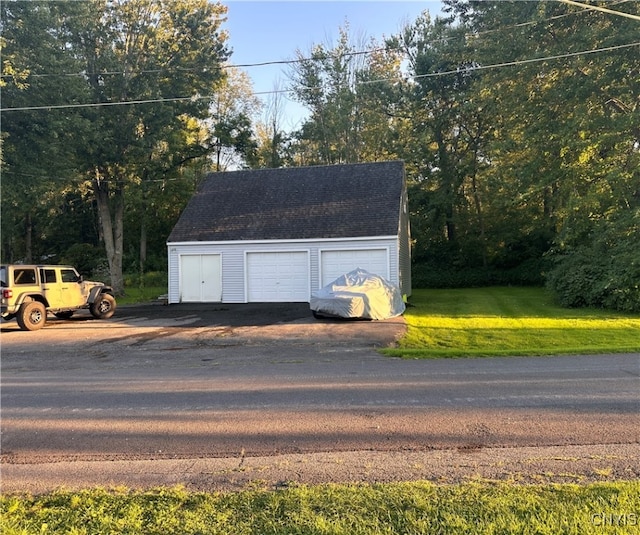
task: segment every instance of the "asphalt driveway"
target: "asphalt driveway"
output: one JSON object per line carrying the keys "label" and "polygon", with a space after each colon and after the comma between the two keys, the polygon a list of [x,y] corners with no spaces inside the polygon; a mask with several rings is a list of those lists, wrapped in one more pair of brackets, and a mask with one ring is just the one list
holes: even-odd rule
{"label": "asphalt driveway", "polygon": [[405,333],[406,325],[403,316],[382,321],[356,321],[314,318],[307,303],[193,304],[162,305],[154,304],[120,306],[111,320],[96,320],[86,311],[79,311],[71,319],[63,320],[50,316],[44,328],[40,331],[28,332],[20,331],[15,321],[1,323],[3,346],[9,350],[32,347],[44,344],[78,345],[83,346],[92,341],[131,343],[139,345],[150,344],[160,348],[173,345],[177,339],[181,341],[181,347],[190,345],[242,345],[258,343],[265,344],[276,342],[284,348],[287,344],[316,343],[377,348],[391,346]]}

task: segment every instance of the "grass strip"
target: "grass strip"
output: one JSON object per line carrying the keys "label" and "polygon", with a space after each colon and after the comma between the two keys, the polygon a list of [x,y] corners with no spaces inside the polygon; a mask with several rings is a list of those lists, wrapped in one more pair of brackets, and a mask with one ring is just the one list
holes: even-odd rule
{"label": "grass strip", "polygon": [[8,495],[0,498],[0,531],[3,535],[58,534],[72,535],[127,534],[163,535],[306,534],[359,535],[382,534],[574,534],[578,535],[638,533],[640,522],[640,481],[608,483],[521,486],[509,483],[474,482],[455,485],[437,485],[426,482],[354,485],[295,486],[277,491],[256,490],[233,493],[189,493],[182,489],[161,489],[145,492],[93,490],[78,492],[58,492],[37,496]]}
{"label": "grass strip", "polygon": [[129,304],[135,304],[156,301],[160,295],[168,294],[166,286],[152,286],[148,287],[125,287],[125,295],[117,298],[117,303],[122,305]]}
{"label": "grass strip", "polygon": [[555,304],[549,294],[542,288],[517,288],[494,287],[490,288],[415,291],[405,314],[408,330],[396,348],[383,350],[386,355],[414,358],[468,357],[513,355],[524,356],[640,352],[640,315],[626,314],[594,309],[566,309]]}

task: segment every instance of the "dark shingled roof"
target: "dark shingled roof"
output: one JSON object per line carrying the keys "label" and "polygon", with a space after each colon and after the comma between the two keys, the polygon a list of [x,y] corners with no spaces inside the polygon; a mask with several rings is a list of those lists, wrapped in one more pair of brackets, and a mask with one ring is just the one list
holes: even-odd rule
{"label": "dark shingled roof", "polygon": [[169,237],[168,242],[255,240],[338,238],[397,235],[399,226],[402,194],[404,187],[404,164],[400,161],[371,163],[237,171],[211,174],[191,199]]}

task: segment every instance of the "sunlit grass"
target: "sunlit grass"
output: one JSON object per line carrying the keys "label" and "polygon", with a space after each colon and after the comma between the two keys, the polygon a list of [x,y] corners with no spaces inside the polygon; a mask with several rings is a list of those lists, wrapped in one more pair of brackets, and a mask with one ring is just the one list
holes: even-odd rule
{"label": "sunlit grass", "polygon": [[415,290],[405,315],[408,330],[396,349],[385,350],[385,354],[414,358],[458,356],[541,355],[632,352],[640,352],[640,316],[590,309],[565,309],[555,304],[549,294],[542,288],[492,288],[441,290]]}
{"label": "sunlit grass", "polygon": [[40,496],[7,496],[0,498],[0,532],[4,535],[42,534],[109,535],[130,534],[158,535],[313,534],[338,535],[411,534],[546,534],[550,535],[627,534],[638,533],[640,502],[640,482],[631,481],[580,485],[518,485],[511,483],[476,482],[453,485],[436,485],[426,482],[361,485],[292,486],[280,491],[255,490],[232,493],[189,493],[180,489],[161,489],[145,492],[91,490],[74,493],[56,492]]}

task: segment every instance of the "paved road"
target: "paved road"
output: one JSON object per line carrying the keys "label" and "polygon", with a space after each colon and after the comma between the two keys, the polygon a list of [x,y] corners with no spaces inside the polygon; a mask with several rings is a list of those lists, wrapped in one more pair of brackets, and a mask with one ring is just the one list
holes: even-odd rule
{"label": "paved road", "polygon": [[382,357],[375,349],[393,342],[405,329],[401,319],[378,322],[321,322],[311,319],[305,306],[230,305],[217,307],[154,306],[122,308],[112,321],[99,322],[82,315],[71,321],[51,321],[43,331],[23,333],[10,323],[2,324],[2,448],[5,483],[9,467],[104,461],[139,462],[178,459],[246,458],[372,451],[414,454],[451,450],[470,452],[500,448],[552,447],[557,446],[615,448],[626,445],[621,471],[637,465],[640,422],[640,355],[571,356],[547,358],[495,358],[415,361]]}

